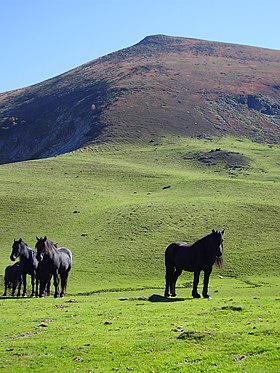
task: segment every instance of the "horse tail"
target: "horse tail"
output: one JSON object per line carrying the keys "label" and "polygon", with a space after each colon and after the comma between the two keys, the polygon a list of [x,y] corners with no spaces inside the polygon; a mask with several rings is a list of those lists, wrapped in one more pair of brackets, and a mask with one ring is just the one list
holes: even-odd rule
{"label": "horse tail", "polygon": [[218,267],[221,272],[224,268],[223,258],[221,257],[217,257],[215,261],[215,262]]}
{"label": "horse tail", "polygon": [[164,297],[174,296],[175,292],[174,286],[174,280],[175,264],[174,259],[178,246],[176,243],[172,243],[166,248],[165,253],[165,261],[166,273],[165,278],[166,282],[164,295],[166,296]]}
{"label": "horse tail", "polygon": [[172,243],[166,248],[165,255],[165,264],[166,270],[171,270],[173,271],[175,266],[174,259],[175,254],[177,250],[178,246],[176,243]]}
{"label": "horse tail", "polygon": [[64,282],[65,280],[64,285],[64,291],[66,291],[67,287],[68,280],[68,276],[69,275],[65,276],[65,278]]}

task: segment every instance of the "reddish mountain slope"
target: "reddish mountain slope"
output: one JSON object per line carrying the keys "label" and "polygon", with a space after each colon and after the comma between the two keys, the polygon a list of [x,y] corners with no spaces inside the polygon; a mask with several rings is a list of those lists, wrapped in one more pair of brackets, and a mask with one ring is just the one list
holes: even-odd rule
{"label": "reddish mountain slope", "polygon": [[120,142],[149,141],[163,135],[197,136],[230,134],[249,137],[256,141],[280,142],[280,51],[237,45],[158,35],[148,37],[135,45],[90,62],[57,77],[30,87],[0,94],[0,163],[10,162],[50,156],[70,151],[90,143],[115,141]]}

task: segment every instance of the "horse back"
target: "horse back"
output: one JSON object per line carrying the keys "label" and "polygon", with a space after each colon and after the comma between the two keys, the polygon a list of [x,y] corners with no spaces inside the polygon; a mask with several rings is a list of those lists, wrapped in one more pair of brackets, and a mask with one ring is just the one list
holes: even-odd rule
{"label": "horse back", "polygon": [[67,266],[67,267],[71,267],[72,265],[72,252],[68,249],[64,247],[60,248],[57,249],[57,250],[61,258],[62,265],[63,264]]}
{"label": "horse back", "polygon": [[192,245],[190,245],[184,242],[172,242],[167,248],[165,254],[165,262],[166,266],[174,266],[182,269],[188,271],[193,272],[195,266],[197,253],[195,251]]}
{"label": "horse back", "polygon": [[187,243],[183,242],[173,242],[166,248],[165,255],[165,263],[166,265],[170,264],[173,265],[174,263],[174,259],[176,258],[178,251],[182,251],[180,250],[185,247],[189,247],[189,245]]}
{"label": "horse back", "polygon": [[10,265],[6,267],[5,272],[5,278],[6,282],[11,283],[19,282],[21,278],[21,272],[19,263],[18,262],[13,265]]}

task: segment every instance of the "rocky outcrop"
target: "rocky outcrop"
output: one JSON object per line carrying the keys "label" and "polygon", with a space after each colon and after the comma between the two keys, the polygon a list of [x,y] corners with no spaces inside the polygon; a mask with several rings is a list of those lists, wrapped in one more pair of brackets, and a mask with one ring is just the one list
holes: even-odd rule
{"label": "rocky outcrop", "polygon": [[270,102],[269,98],[261,97],[263,96],[250,95],[244,96],[246,95],[241,95],[238,100],[238,104],[239,103],[248,107],[248,109],[252,109],[257,111],[263,114],[273,116],[279,116],[280,118],[280,104],[275,102]]}

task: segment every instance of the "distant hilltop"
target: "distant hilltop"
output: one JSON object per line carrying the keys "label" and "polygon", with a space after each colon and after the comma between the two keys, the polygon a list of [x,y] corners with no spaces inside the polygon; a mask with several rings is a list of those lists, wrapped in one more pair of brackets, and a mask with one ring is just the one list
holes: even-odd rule
{"label": "distant hilltop", "polygon": [[247,137],[255,141],[276,143],[280,143],[280,51],[240,45],[161,35],[148,36],[133,46],[115,52],[82,65],[61,75],[32,86],[0,94],[0,164],[52,156],[71,151],[90,144],[114,142],[124,142],[151,141],[165,135],[192,136],[192,137],[233,135]]}

